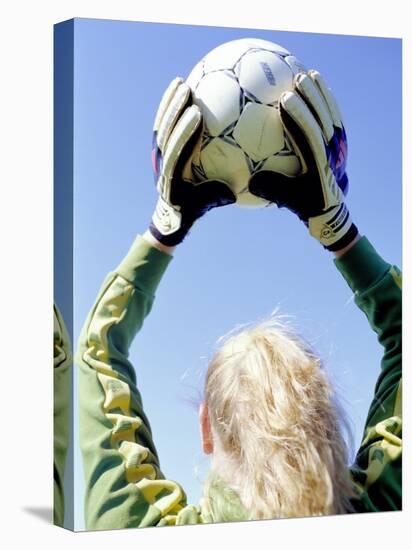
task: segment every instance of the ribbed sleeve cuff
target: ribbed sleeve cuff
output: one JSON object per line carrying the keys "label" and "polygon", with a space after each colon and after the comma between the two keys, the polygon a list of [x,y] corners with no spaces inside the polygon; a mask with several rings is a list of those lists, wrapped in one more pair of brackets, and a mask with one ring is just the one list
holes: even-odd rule
{"label": "ribbed sleeve cuff", "polygon": [[150,245],[142,236],[138,235],[132,245],[128,252],[115,271],[120,275],[135,285],[135,286],[149,294],[154,295],[162,277],[173,257]]}
{"label": "ribbed sleeve cuff", "polygon": [[386,272],[390,269],[391,265],[384,261],[364,235],[353,247],[340,258],[334,260],[335,265],[343,276],[353,292],[361,292],[365,290],[383,277]]}

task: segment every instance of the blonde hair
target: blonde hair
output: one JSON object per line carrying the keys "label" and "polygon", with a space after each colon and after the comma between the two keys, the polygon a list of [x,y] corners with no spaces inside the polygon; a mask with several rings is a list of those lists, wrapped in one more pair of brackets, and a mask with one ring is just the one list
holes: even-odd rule
{"label": "blonde hair", "polygon": [[[205,401],[208,408],[214,445],[212,469],[239,497],[248,514],[248,519],[264,519],[284,517],[298,517],[345,513],[351,509],[350,501],[355,495],[348,471],[348,451],[341,430],[348,425],[332,391],[319,357],[279,319],[272,319],[242,330],[228,337],[210,362],[205,381]],[[208,488],[206,483],[204,495],[207,500]]]}

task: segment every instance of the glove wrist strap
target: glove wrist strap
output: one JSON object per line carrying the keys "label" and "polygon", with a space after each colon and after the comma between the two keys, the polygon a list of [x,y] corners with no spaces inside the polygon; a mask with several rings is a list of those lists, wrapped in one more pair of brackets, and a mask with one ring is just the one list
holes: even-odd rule
{"label": "glove wrist strap", "polygon": [[327,249],[331,251],[339,250],[351,242],[355,238],[358,233],[357,227],[353,224],[348,210],[345,204],[341,203],[319,216],[309,218],[308,225],[310,234],[319,241]]}
{"label": "glove wrist strap", "polygon": [[150,233],[160,242],[166,246],[174,246],[180,243],[185,237],[189,228],[187,225],[182,223],[182,213],[174,208],[160,197],[159,198],[149,228]]}

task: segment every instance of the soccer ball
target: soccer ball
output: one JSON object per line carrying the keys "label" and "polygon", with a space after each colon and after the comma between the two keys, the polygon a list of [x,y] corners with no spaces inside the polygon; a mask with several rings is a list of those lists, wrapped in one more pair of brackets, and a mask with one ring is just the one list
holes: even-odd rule
{"label": "soccer ball", "polygon": [[279,98],[283,92],[292,89],[294,75],[307,69],[289,51],[274,43],[264,40],[247,38],[224,43],[207,54],[194,68],[186,80],[193,93],[194,102],[202,110],[204,125],[203,134],[185,171],[185,177],[195,184],[210,179],[219,179],[225,181],[236,195],[238,205],[257,207],[268,205],[267,201],[250,194],[247,189],[250,176],[260,170],[272,170],[291,176],[297,175],[301,170],[301,164],[284,132],[279,113]]}

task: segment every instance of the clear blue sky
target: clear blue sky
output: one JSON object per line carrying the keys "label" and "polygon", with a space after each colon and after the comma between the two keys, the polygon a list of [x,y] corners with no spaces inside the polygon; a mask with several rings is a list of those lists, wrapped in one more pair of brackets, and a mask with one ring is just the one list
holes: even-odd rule
{"label": "clear blue sky", "polygon": [[[186,77],[196,62],[214,47],[226,41],[247,36],[271,40],[285,46],[308,67],[318,69],[334,91],[342,110],[349,140],[348,173],[351,185],[347,202],[356,224],[388,261],[401,265],[401,40],[270,31],[78,19],[75,23],[74,77],[75,277],[74,338],[78,334],[105,275],[117,265],[138,233],[145,231],[156,201],[150,159],[152,125],[158,103],[168,82],[177,75]],[[196,225],[189,237],[178,250],[159,288],[154,306],[130,353],[165,475],[182,483],[190,502],[197,504],[208,463],[201,455],[196,409],[188,403],[202,388],[203,376],[217,339],[238,324],[262,319],[279,306],[282,313],[291,315],[298,330],[316,346],[352,420],[356,446],[360,443],[362,429],[379,370],[381,350],[362,313],[354,305],[351,294],[329,256],[307,233],[303,225],[285,210],[246,210],[232,206],[211,212]],[[80,452],[75,444],[76,528],[83,528],[83,475]]]}

